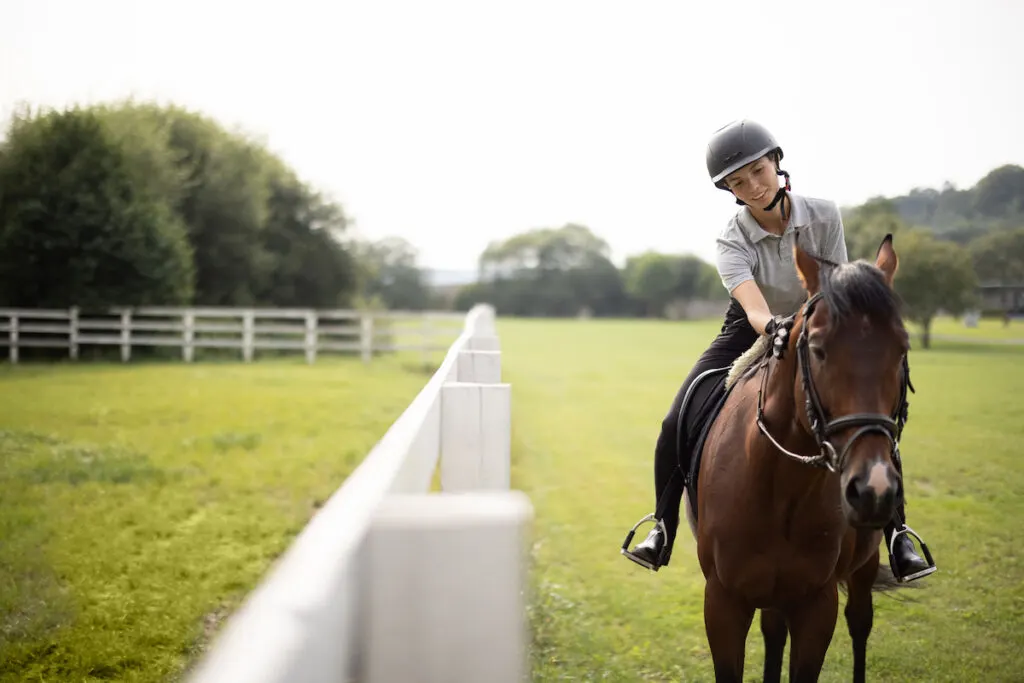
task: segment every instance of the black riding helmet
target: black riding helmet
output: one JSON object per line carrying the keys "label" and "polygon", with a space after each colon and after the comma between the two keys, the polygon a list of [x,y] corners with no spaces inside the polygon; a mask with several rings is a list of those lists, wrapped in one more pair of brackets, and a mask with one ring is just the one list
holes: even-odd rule
{"label": "black riding helmet", "polygon": [[[706,153],[706,163],[709,174],[716,187],[726,191],[730,191],[725,181],[727,176],[742,167],[766,155],[770,155],[775,163],[777,174],[786,178],[785,186],[780,188],[772,202],[765,209],[770,210],[778,203],[790,188],[789,173],[780,169],[779,165],[783,157],[783,150],[771,133],[762,125],[750,120],[739,120],[728,124],[714,133],[708,145]],[[780,207],[785,219],[785,206]],[[743,205],[742,201],[737,198],[737,203]]]}

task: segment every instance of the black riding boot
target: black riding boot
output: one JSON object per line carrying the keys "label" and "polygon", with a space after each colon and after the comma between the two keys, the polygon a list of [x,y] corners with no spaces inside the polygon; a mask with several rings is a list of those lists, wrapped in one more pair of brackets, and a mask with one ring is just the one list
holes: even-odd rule
{"label": "black riding boot", "polygon": [[[667,561],[666,553],[667,535],[664,520],[659,520],[648,534],[646,539],[629,550],[628,546],[633,537],[636,527],[630,531],[622,547],[622,554],[638,564],[654,571],[658,571]],[[646,521],[655,521],[654,515],[649,515],[639,522],[636,526]]]}
{"label": "black riding boot", "polygon": [[[628,534],[622,546],[621,553],[629,559],[651,570],[656,571],[669,563],[671,552],[671,542],[679,524],[679,510],[683,489],[683,470],[676,455],[675,441],[677,427],[670,418],[666,418],[656,446],[655,469],[656,508],[654,513],[647,515],[636,524]],[[650,530],[645,540],[629,549],[637,528],[647,521],[655,522],[654,528]]]}
{"label": "black riding boot", "polygon": [[[906,517],[903,502],[898,507],[893,519],[884,529],[884,535],[889,556],[890,566],[894,575],[899,582],[903,583],[915,580],[935,572],[937,568],[924,541],[905,523]],[[911,536],[917,539],[921,546],[924,558],[917,554]]]}

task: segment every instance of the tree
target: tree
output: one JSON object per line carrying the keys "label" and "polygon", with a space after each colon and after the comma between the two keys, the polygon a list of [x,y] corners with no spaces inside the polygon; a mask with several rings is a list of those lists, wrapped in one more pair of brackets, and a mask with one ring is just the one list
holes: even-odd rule
{"label": "tree", "polygon": [[887,233],[897,237],[908,228],[898,211],[893,201],[880,197],[876,197],[863,204],[848,211],[843,218],[849,260],[865,259],[874,261],[878,246]]}
{"label": "tree", "polygon": [[170,305],[188,303],[195,287],[192,255],[185,227],[166,200],[168,192],[177,182],[175,166],[157,130],[140,125],[116,129],[93,111],[78,108],[32,116],[25,112],[13,117],[0,154],[0,300],[12,306],[106,308],[117,305]]}
{"label": "tree", "polygon": [[262,249],[274,258],[275,266],[256,291],[256,299],[263,305],[290,307],[310,307],[331,308],[349,306],[357,285],[357,268],[354,257],[340,242],[348,226],[348,221],[341,207],[326,200],[300,182],[293,173],[282,167],[269,178],[268,216],[266,226],[262,232]]}
{"label": "tree", "polygon": [[[982,283],[1001,285],[1018,285],[1024,282],[1024,227],[1014,230],[989,233],[974,240],[968,245],[975,272]],[[1006,312],[1012,307],[1012,295],[1009,290],[1004,290],[1002,306]]]}
{"label": "tree", "polygon": [[895,289],[903,300],[905,317],[920,324],[922,328],[922,346],[929,349],[931,322],[940,310],[957,316],[974,304],[978,282],[966,249],[954,243],[937,239],[925,230],[905,230],[896,249],[899,255],[899,264],[894,283]]}
{"label": "tree", "polygon": [[212,119],[176,106],[160,107],[156,105],[125,102],[97,107],[98,112],[119,127],[137,120],[161,130],[176,162],[182,182],[174,195],[174,208],[186,226],[195,255],[196,285],[194,301],[199,305],[222,306],[246,306],[259,304],[258,293],[266,290],[276,264],[274,256],[266,250],[263,232],[269,215],[270,177],[275,170],[272,157],[255,142],[226,131]]}
{"label": "tree", "polygon": [[[627,305],[627,298],[620,273],[608,257],[610,250],[606,242],[584,226],[570,223],[556,229],[543,228],[527,231],[488,246],[478,259],[481,285],[468,291],[477,298],[486,294],[500,312],[507,315],[574,316],[587,312],[597,315],[606,315],[622,311]],[[460,305],[464,305],[470,294],[457,298]]]}
{"label": "tree", "polygon": [[647,315],[657,317],[665,315],[666,308],[671,304],[685,302],[697,299],[716,300],[727,298],[727,293],[721,285],[716,269],[696,256],[690,255],[673,255],[649,251],[627,259],[624,275],[626,289],[629,294],[643,305]]}
{"label": "tree", "polygon": [[417,265],[417,251],[407,240],[395,237],[388,237],[375,242],[362,244],[359,248],[360,280],[360,291],[365,299],[379,298],[389,309],[402,310],[424,310],[431,304],[431,294],[422,271]]}
{"label": "tree", "polygon": [[968,246],[975,270],[982,281],[1003,284],[1016,284],[1024,282],[1024,227],[1014,230],[989,233],[974,240]]}

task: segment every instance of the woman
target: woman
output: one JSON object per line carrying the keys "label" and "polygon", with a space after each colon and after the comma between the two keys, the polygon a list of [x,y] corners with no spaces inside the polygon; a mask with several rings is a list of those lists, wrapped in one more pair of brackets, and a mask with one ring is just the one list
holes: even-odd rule
{"label": "woman", "polygon": [[[622,554],[653,571],[668,564],[679,520],[679,511],[685,475],[689,468],[690,452],[677,452],[680,407],[692,382],[705,371],[726,367],[751,347],[759,335],[773,336],[776,349],[783,349],[796,312],[807,298],[793,263],[793,241],[799,228],[801,247],[837,264],[848,260],[840,211],[834,202],[795,195],[790,191],[789,174],[779,168],[784,153],[771,134],[760,124],[747,120],[731,123],[714,133],[706,153],[707,170],[716,187],[731,192],[742,207],[731,219],[717,240],[716,269],[732,298],[720,332],[685,379],[664,421],[655,449],[655,480],[657,512],[652,516],[657,522],[644,541]],[[894,573],[905,582],[933,573],[936,568],[918,555],[907,533],[892,534],[905,526],[905,514],[902,503],[884,533]],[[786,185],[780,187],[778,176],[786,177]]]}

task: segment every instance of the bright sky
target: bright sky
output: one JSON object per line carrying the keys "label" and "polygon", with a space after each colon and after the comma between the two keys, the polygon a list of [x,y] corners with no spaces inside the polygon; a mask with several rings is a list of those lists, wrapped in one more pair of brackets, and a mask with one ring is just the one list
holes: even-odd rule
{"label": "bright sky", "polygon": [[998,164],[1024,162],[1024,40],[1024,2],[927,0],[646,2],[538,1],[283,2],[0,0],[0,116],[6,121],[17,101],[54,107],[127,97],[183,104],[261,137],[305,178],[339,199],[365,236],[403,235],[420,249],[421,266],[470,269],[487,243],[534,227],[556,227],[571,221],[587,225],[610,243],[616,261],[649,248],[712,257],[715,236],[736,208],[728,195],[710,186],[703,161],[707,137],[732,118],[752,117],[772,128],[784,148],[795,191],[854,205],[873,195],[903,193],[916,186],[970,185]]}

